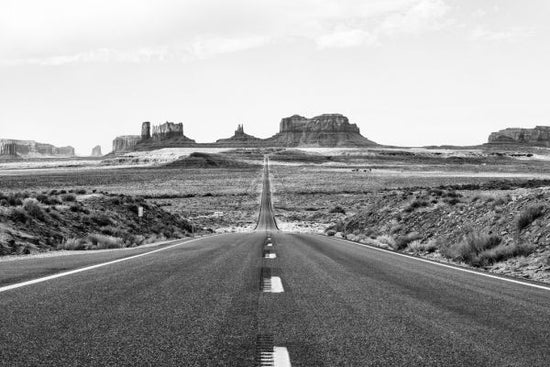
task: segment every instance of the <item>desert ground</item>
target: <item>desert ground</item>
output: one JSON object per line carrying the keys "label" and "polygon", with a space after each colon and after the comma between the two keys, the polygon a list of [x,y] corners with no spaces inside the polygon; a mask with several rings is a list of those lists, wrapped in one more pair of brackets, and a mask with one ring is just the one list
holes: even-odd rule
{"label": "desert ground", "polygon": [[[86,247],[77,237],[88,238],[86,232],[110,238],[111,247],[126,247],[202,233],[252,231],[257,220],[263,155],[270,156],[274,205],[280,229],[293,232],[312,232],[342,238],[436,260],[539,281],[550,282],[550,211],[547,205],[550,194],[550,151],[540,148],[528,152],[510,149],[399,148],[371,149],[337,148],[302,148],[298,149],[243,149],[204,151],[208,162],[200,155],[191,160],[184,159],[192,152],[166,149],[148,154],[142,152],[121,157],[75,164],[44,162],[4,165],[0,170],[0,190],[2,197],[3,234],[16,233],[18,247],[9,254],[32,253],[61,249],[79,248],[102,248],[93,236]],[[41,232],[23,234],[23,227],[41,220],[23,211],[33,209],[28,200],[35,200],[44,212],[44,221],[52,220],[61,227],[63,221],[88,221],[90,225],[70,231],[62,238],[40,241]],[[147,231],[138,232],[140,218],[126,224],[126,232],[137,231],[131,238],[125,233],[122,242],[112,228],[115,224],[93,219],[101,213],[114,213],[116,218],[136,216],[136,206],[144,206],[146,212],[154,213]],[[179,224],[158,231],[154,229],[163,218]],[[69,194],[75,195],[74,202],[82,207],[78,210],[65,200]],[[23,212],[18,219],[15,210]],[[70,216],[56,213],[73,212]],[[34,246],[24,246],[26,240]]]}

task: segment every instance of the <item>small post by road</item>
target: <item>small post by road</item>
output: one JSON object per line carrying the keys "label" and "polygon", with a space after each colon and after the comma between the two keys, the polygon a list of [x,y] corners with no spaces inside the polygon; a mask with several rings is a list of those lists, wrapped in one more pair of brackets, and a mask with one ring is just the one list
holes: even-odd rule
{"label": "small post by road", "polygon": [[142,206],[139,206],[138,209],[138,218],[142,218],[143,216],[143,212],[144,210]]}

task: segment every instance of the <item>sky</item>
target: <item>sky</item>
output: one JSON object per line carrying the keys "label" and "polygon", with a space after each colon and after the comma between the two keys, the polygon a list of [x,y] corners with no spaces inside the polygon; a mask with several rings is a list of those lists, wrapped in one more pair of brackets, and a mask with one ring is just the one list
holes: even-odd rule
{"label": "sky", "polygon": [[183,122],[185,135],[201,143],[231,136],[239,123],[244,124],[245,132],[263,138],[277,134],[281,118],[296,114],[311,117],[325,113],[342,113],[359,126],[363,135],[379,143],[406,146],[443,145],[473,145],[485,142],[490,132],[509,127],[533,127],[550,123],[550,0],[118,0],[1,0],[0,5],[0,138],[29,139],[61,146],[73,145],[79,155],[89,155],[94,145],[101,145],[104,153],[111,151],[113,139],[119,135],[140,134],[141,123]]}

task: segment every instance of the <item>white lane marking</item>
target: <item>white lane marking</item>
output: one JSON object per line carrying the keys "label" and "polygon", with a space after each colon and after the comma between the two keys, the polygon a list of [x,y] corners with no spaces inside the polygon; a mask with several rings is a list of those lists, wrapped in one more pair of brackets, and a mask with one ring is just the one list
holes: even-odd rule
{"label": "white lane marking", "polygon": [[272,243],[267,243],[266,247],[267,246],[268,247],[272,247],[273,246]]}
{"label": "white lane marking", "polygon": [[124,258],[111,261],[90,266],[56,274],[22,282],[0,287],[0,293],[10,290],[34,284],[39,283],[58,278],[82,272],[98,268],[105,266],[130,260],[173,248],[179,246],[183,244],[187,244],[201,240],[207,238],[218,237],[216,236],[211,236],[209,237],[204,237],[182,242],[162,248]]}
{"label": "white lane marking", "polygon": [[288,351],[286,347],[274,347],[273,356],[274,367],[291,367],[290,358]]}
{"label": "white lane marking", "polygon": [[[550,286],[545,286],[521,281],[502,277],[486,273],[476,271],[468,269],[445,264],[416,257],[411,256],[397,252],[390,251],[379,248],[369,245],[362,244],[342,239],[335,238],[332,240],[337,240],[349,245],[354,245],[368,248],[374,250],[398,256],[404,257],[431,264],[460,271],[478,275],[513,283],[545,290],[550,291]],[[320,235],[318,236],[325,237]]]}
{"label": "white lane marking", "polygon": [[276,367],[291,367],[290,358],[288,351],[286,347],[278,347],[274,346],[272,350],[262,351],[260,354],[260,367],[266,366],[265,367],[269,366]]}
{"label": "white lane marking", "polygon": [[276,258],[276,254],[274,253],[266,253],[264,257],[267,259],[274,259]]}
{"label": "white lane marking", "polygon": [[280,293],[284,292],[284,289],[282,283],[281,278],[277,276],[272,276],[272,277],[264,279],[264,285],[263,292],[270,293]]}

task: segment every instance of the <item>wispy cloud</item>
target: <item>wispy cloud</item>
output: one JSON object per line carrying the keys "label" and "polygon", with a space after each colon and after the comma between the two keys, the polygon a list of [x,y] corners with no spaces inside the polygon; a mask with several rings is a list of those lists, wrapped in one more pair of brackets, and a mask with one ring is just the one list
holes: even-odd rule
{"label": "wispy cloud", "polygon": [[524,40],[531,37],[535,35],[535,31],[533,28],[521,27],[514,27],[504,30],[492,30],[487,28],[483,26],[477,26],[472,30],[470,34],[470,38],[472,41],[489,42],[516,42]]}
{"label": "wispy cloud", "polygon": [[306,40],[321,49],[351,47],[377,46],[385,42],[386,38],[433,31],[443,28],[450,9],[445,0],[265,0],[259,5],[257,0],[235,0],[230,3],[220,0],[174,2],[167,0],[154,1],[124,0],[122,5],[108,0],[82,0],[77,7],[71,0],[51,0],[48,4],[35,0],[37,11],[29,14],[28,7],[15,0],[6,0],[7,4],[0,4],[0,32],[5,36],[0,39],[0,65],[28,64],[57,65],[80,63],[134,63],[182,61],[192,58],[204,58],[261,47],[273,42],[291,42],[297,39]]}
{"label": "wispy cloud", "polygon": [[355,29],[344,27],[337,27],[333,32],[320,35],[315,40],[319,48],[340,48],[353,47],[367,44],[368,45],[374,45],[378,42],[376,37],[367,31],[360,29]]}

